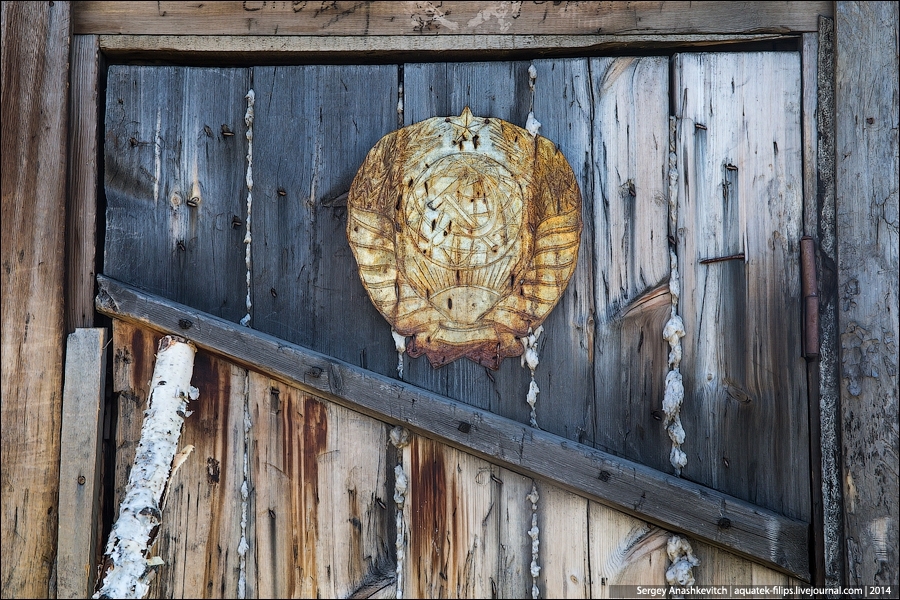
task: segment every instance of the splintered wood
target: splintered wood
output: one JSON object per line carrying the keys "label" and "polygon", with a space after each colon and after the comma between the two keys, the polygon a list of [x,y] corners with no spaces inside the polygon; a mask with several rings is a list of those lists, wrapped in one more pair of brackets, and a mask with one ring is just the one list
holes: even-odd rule
{"label": "splintered wood", "polygon": [[435,117],[387,135],[373,147],[354,180],[348,196],[348,237],[359,267],[359,273],[374,304],[398,334],[412,338],[406,349],[412,358],[425,354],[433,366],[438,367],[464,356],[496,370],[504,357],[521,355],[523,349],[518,340],[537,328],[559,299],[576,266],[581,228],[581,196],[571,168],[552,141],[491,116],[474,116],[467,106],[459,116]]}

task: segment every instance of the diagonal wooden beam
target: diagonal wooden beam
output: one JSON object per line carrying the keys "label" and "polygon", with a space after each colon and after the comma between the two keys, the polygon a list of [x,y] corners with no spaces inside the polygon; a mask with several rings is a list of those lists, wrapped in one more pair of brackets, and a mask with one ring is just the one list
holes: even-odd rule
{"label": "diagonal wooden beam", "polygon": [[722,493],[529,426],[410,385],[148,293],[100,275],[96,309],[109,316],[166,333],[188,338],[201,348],[223,356],[239,364],[388,423],[404,425],[414,431],[526,475],[550,481],[566,489],[666,529],[683,533],[808,581],[808,525]]}

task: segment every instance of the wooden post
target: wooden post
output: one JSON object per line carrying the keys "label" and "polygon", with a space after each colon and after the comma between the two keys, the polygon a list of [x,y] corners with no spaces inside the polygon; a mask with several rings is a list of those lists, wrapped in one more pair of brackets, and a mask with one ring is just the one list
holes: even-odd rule
{"label": "wooden post", "polygon": [[56,544],[60,435],[64,336],[64,255],[67,97],[70,26],[70,2],[2,2],[2,99],[0,159],[2,163],[2,268],[0,272],[2,307],[2,403],[0,407],[2,482],[0,489],[0,544],[4,560],[0,561],[0,596],[7,598],[43,598],[56,596],[53,567]]}
{"label": "wooden post", "polygon": [[188,415],[187,404],[198,397],[198,390],[190,386],[196,348],[192,343],[176,336],[166,336],[160,341],[156,365],[151,383],[149,405],[142,428],[140,441],[124,498],[121,504],[118,518],[109,536],[103,575],[95,598],[143,598],[149,589],[149,576],[154,565],[162,564],[160,560],[147,559],[160,524],[163,500],[171,475],[178,466],[176,451],[184,419]]}
{"label": "wooden post", "polygon": [[60,462],[59,512],[57,568],[57,598],[86,598],[91,592],[95,575],[95,553],[99,511],[100,448],[102,436],[107,359],[108,330],[104,328],[78,329],[68,337],[63,398]]}

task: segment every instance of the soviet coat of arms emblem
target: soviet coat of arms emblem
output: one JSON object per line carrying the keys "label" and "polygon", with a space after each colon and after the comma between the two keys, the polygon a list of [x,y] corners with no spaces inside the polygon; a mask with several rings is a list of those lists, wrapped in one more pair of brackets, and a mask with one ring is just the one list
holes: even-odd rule
{"label": "soviet coat of arms emblem", "polygon": [[354,179],[348,197],[348,237],[363,284],[375,306],[400,335],[413,337],[406,349],[412,358],[425,354],[435,368],[464,356],[496,370],[504,357],[521,355],[524,349],[519,339],[538,327],[558,301],[575,268],[582,227],[580,193],[571,168],[553,142],[500,119],[474,117],[467,106],[460,116],[432,118],[385,135],[370,151]]}

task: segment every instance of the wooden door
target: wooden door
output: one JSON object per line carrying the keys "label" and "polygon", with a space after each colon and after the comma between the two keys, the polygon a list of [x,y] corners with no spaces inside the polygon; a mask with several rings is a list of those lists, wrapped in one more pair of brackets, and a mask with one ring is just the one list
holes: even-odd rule
{"label": "wooden door", "polygon": [[[669,349],[661,333],[672,311],[670,249],[682,281],[677,308],[684,320],[684,478],[802,522],[810,521],[805,370],[800,354],[798,258],[802,204],[799,53],[761,52],[471,63],[223,68],[112,66],[107,85],[105,153],[106,232],[104,275],[233,322],[248,317],[249,327],[395,379],[397,358],[389,326],[371,304],[359,280],[346,236],[346,192],[369,147],[396,127],[464,110],[523,125],[531,110],[571,164],[582,192],[584,227],[577,270],[539,341],[537,422],[542,430],[670,474],[670,440],[661,418]],[[242,589],[248,597],[345,596],[367,583],[389,579],[397,567],[393,468],[400,460],[411,480],[403,517],[409,531],[402,577],[407,596],[520,597],[531,592],[531,478],[418,434],[400,451],[388,442],[391,426],[203,352],[194,371],[201,397],[181,442],[197,447],[169,496],[158,552],[166,561],[154,590],[159,596],[234,596]],[[665,583],[665,530],[539,480],[540,590],[547,597],[606,597],[611,583]],[[529,371],[508,358],[496,373],[464,359],[434,370],[426,360],[405,358],[404,382],[527,425]],[[118,322],[115,329],[118,418],[117,482],[124,483],[135,443],[155,333]],[[704,543],[698,543],[698,582],[737,583],[788,578]],[[539,74],[531,95],[528,70],[533,63]]]}

